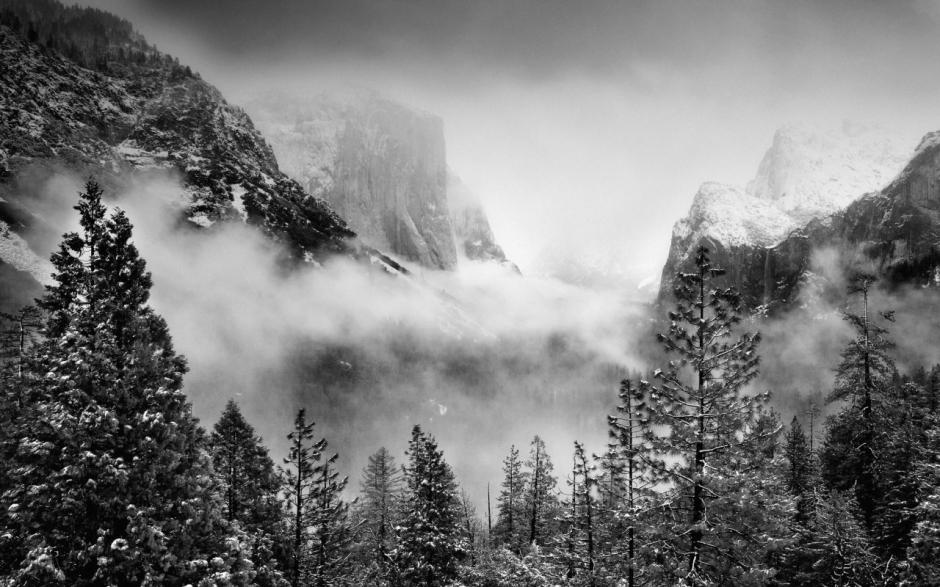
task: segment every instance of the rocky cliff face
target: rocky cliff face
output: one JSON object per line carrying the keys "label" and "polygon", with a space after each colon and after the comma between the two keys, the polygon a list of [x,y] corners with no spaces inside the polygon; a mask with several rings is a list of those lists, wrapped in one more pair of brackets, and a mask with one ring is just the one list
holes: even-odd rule
{"label": "rocky cliff face", "polygon": [[[669,256],[663,271],[660,299],[667,299],[671,294],[674,274],[691,266],[693,250],[701,244],[708,246],[715,261],[728,270],[727,280],[741,289],[746,304],[751,307],[766,305],[775,308],[793,303],[802,282],[809,278],[812,251],[825,246],[842,247],[847,254],[870,236],[877,240],[890,239],[885,226],[863,228],[863,216],[872,221],[869,205],[877,196],[860,197],[867,192],[881,189],[902,168],[909,155],[885,132],[847,124],[837,131],[817,132],[798,127],[789,127],[778,131],[753,180],[744,189],[712,183],[705,183],[696,195],[688,216],[676,223],[673,233]],[[889,263],[883,257],[878,263]]]}
{"label": "rocky cliff face", "polygon": [[327,201],[367,243],[425,266],[438,269],[453,269],[458,261],[447,198],[447,171],[442,121],[437,116],[416,112],[370,92],[341,97],[320,96],[301,104],[285,98],[270,97],[254,102],[248,106],[273,147],[286,172],[305,186],[310,193]]}
{"label": "rocky cliff face", "polygon": [[47,204],[37,194],[37,181],[64,170],[79,176],[93,175],[111,188],[137,173],[163,169],[181,176],[185,191],[176,205],[181,219],[198,228],[226,220],[254,224],[283,245],[296,260],[312,260],[337,252],[360,254],[363,250],[352,240],[355,235],[325,201],[313,196],[279,170],[274,154],[245,113],[227,102],[216,89],[171,58],[146,44],[126,22],[102,12],[64,7],[53,1],[31,2],[3,0],[3,23],[0,27],[0,256],[7,277],[41,279],[48,274],[44,262],[33,251],[31,240],[39,233],[60,229],[50,225]]}
{"label": "rocky cliff face", "polygon": [[494,262],[508,266],[518,272],[518,268],[508,260],[503,250],[497,243],[481,201],[453,172],[449,172],[447,188],[449,209],[458,249],[458,254],[472,261]]}
{"label": "rocky cliff face", "polygon": [[301,101],[271,94],[249,104],[248,109],[271,144],[284,170],[314,195],[322,198],[343,216],[364,241],[426,267],[437,269],[454,269],[460,259],[508,263],[502,249],[497,245],[481,203],[447,167],[442,121],[438,117],[410,109],[371,92],[361,91],[344,95],[323,95]]}

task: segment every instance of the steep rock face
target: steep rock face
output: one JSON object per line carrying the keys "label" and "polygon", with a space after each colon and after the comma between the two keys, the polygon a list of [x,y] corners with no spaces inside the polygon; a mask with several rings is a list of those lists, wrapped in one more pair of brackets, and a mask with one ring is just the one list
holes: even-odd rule
{"label": "steep rock face", "polygon": [[671,294],[675,273],[691,267],[693,250],[703,243],[710,249],[713,260],[728,271],[726,280],[741,289],[746,305],[779,307],[791,303],[808,275],[812,251],[824,246],[832,246],[844,229],[844,217],[855,223],[856,206],[867,198],[848,204],[866,192],[879,189],[901,169],[907,157],[896,141],[882,131],[846,124],[839,131],[813,132],[800,127],[788,127],[779,131],[760,165],[757,176],[743,189],[711,183],[704,184],[695,197],[688,216],[677,222],[673,232],[668,260],[663,270],[659,299],[667,299]]}
{"label": "steep rock face", "polygon": [[518,271],[517,267],[508,260],[503,250],[497,243],[481,201],[453,172],[448,172],[447,194],[451,220],[459,252],[467,259],[473,261],[494,262],[508,266]]}
{"label": "steep rock face", "polygon": [[369,92],[340,98],[321,96],[301,104],[285,98],[269,97],[253,102],[248,107],[272,145],[285,171],[308,189],[310,193],[325,200],[344,217],[364,241],[427,267],[452,270],[457,264],[457,253],[447,194],[447,172],[442,121],[436,116],[417,112]]}
{"label": "steep rock face", "polygon": [[[48,204],[37,195],[37,181],[64,170],[79,176],[95,175],[102,183],[116,188],[136,173],[166,169],[182,177],[185,192],[175,205],[192,226],[207,227],[222,220],[252,223],[283,244],[296,260],[312,260],[335,252],[362,254],[353,233],[325,202],[313,196],[279,170],[274,154],[243,111],[227,103],[218,91],[172,59],[146,44],[125,21],[95,10],[68,8],[47,0],[35,3],[4,0],[4,17],[10,20],[0,27],[0,183],[0,260],[11,266],[5,272],[28,273],[41,282],[48,269],[29,248],[41,233],[59,230],[49,222]],[[37,39],[26,39],[24,30],[40,31]]]}

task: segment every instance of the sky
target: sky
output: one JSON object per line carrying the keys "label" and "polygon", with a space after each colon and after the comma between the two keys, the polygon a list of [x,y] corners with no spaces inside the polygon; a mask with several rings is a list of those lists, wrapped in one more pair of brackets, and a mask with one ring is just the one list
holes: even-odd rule
{"label": "sky", "polygon": [[603,250],[639,276],[657,273],[665,260],[672,223],[685,214],[699,184],[708,180],[742,184],[751,178],[776,129],[788,123],[831,125],[846,119],[885,125],[913,146],[921,135],[937,128],[938,56],[940,49],[940,0],[719,1],[714,2],[522,0],[83,0],[130,19],[149,40],[193,67],[235,102],[248,101],[261,89],[305,94],[350,85],[371,88],[444,118],[449,164],[485,203],[498,240],[522,269],[532,268],[544,250]]}

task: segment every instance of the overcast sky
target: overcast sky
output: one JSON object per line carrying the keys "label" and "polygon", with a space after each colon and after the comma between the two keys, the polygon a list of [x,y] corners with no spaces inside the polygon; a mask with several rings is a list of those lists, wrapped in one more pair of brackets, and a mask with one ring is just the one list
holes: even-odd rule
{"label": "overcast sky", "polygon": [[658,271],[666,255],[672,223],[685,214],[698,185],[707,179],[744,184],[753,174],[777,127],[790,121],[837,125],[843,119],[882,123],[913,144],[923,133],[940,128],[940,0],[852,0],[652,1],[493,0],[83,0],[128,18],[156,45],[194,67],[237,103],[262,88],[315,91],[345,84],[367,86],[443,117],[450,165],[485,202],[498,239],[525,270],[545,246],[603,245],[622,252],[624,265],[641,267],[640,273]]}

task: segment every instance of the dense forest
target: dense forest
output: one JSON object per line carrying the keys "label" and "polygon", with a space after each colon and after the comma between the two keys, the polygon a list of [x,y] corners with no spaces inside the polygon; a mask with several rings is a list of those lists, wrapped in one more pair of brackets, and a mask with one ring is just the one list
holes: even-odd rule
{"label": "dense forest", "polygon": [[668,361],[647,378],[631,377],[621,383],[616,412],[598,415],[598,425],[609,428],[609,443],[602,454],[591,454],[577,441],[568,455],[549,455],[539,435],[526,447],[507,447],[502,479],[494,480],[483,512],[461,488],[434,437],[415,425],[406,453],[398,457],[378,446],[355,484],[337,468],[337,452],[316,433],[315,415],[300,409],[284,430],[290,450],[279,466],[233,400],[209,432],[198,426],[182,388],[187,362],[174,351],[167,325],[147,303],[152,280],[133,242],[131,224],[124,212],[107,210],[99,186],[90,180],[79,199],[80,232],[65,234],[53,258],[54,278],[37,305],[3,317],[0,433],[0,585],[472,585],[477,586],[610,585],[937,585],[940,575],[940,420],[937,416],[940,366],[901,375],[892,360],[891,310],[868,305],[874,278],[859,272],[847,293],[862,311],[843,316],[857,334],[844,347],[829,400],[832,414],[817,433],[816,410],[783,425],[764,394],[746,395],[759,367],[759,334],[749,332],[737,291],[712,285],[722,272],[700,247],[694,272],[676,276],[675,300],[658,341]]}

